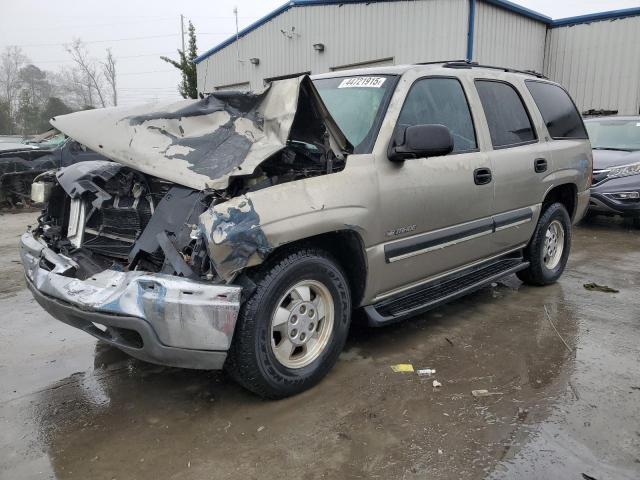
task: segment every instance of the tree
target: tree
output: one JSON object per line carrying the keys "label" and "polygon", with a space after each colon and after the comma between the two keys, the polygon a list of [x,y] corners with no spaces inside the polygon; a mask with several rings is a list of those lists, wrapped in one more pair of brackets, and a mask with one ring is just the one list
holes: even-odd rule
{"label": "tree", "polygon": [[0,87],[2,92],[2,96],[7,105],[9,116],[13,118],[15,112],[19,101],[21,85],[20,78],[20,71],[28,60],[19,47],[15,46],[6,47],[0,58]]}
{"label": "tree", "polygon": [[0,100],[0,134],[10,134],[14,132],[13,120],[11,116],[8,102]]}
{"label": "tree", "polygon": [[107,49],[107,55],[106,60],[103,64],[103,73],[106,80],[108,84],[111,89],[112,99],[113,106],[117,106],[117,99],[116,76],[116,62],[114,58],[110,49]]}
{"label": "tree", "polygon": [[73,41],[71,45],[64,46],[75,63],[80,75],[76,78],[83,86],[87,93],[88,105],[94,106],[94,101],[93,92],[98,96],[99,103],[102,107],[106,107],[105,96],[103,92],[104,84],[102,75],[98,68],[97,63],[94,59],[89,56],[87,49],[81,39],[78,38]]}
{"label": "tree", "polygon": [[28,89],[21,89],[16,117],[19,134],[28,135],[38,133],[41,110],[39,106],[31,96]]}
{"label": "tree", "polygon": [[52,93],[52,86],[47,77],[47,73],[34,65],[28,64],[20,70],[19,77],[22,91],[27,90],[31,103],[43,105]]}
{"label": "tree", "polygon": [[49,120],[53,117],[66,114],[71,113],[72,109],[68,106],[60,99],[56,97],[49,97],[44,107],[41,111],[39,117],[38,131],[41,132],[48,130],[51,126]]}
{"label": "tree", "polygon": [[164,61],[172,65],[182,72],[182,79],[178,87],[179,92],[183,98],[191,98],[195,99],[198,97],[197,86],[197,74],[196,65],[194,61],[197,56],[197,51],[195,29],[191,21],[189,21],[188,34],[189,40],[187,52],[179,49],[177,51],[179,58],[177,61],[165,56],[159,57]]}

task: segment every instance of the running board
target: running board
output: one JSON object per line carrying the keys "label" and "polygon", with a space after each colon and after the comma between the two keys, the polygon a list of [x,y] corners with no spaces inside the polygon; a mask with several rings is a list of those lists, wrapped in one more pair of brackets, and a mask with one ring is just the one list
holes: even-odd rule
{"label": "running board", "polygon": [[503,258],[476,266],[439,279],[375,304],[366,306],[365,311],[368,317],[369,326],[381,326],[396,322],[427,311],[445,303],[470,293],[505,276],[527,268],[530,264],[521,258]]}

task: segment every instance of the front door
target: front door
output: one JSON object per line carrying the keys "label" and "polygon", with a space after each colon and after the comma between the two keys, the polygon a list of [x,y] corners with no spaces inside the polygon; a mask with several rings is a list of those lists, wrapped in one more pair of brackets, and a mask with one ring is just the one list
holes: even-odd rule
{"label": "front door", "polygon": [[463,86],[457,78],[441,77],[429,77],[417,80],[410,89],[398,119],[397,131],[411,125],[426,124],[441,124],[449,127],[454,139],[454,149],[450,155],[393,162],[386,158],[377,158],[378,163],[381,218],[380,224],[384,251],[384,275],[378,275],[376,289],[379,298],[487,256],[492,251],[491,234],[494,226],[491,216],[493,196],[493,185],[490,160],[487,154],[480,151],[470,109]]}

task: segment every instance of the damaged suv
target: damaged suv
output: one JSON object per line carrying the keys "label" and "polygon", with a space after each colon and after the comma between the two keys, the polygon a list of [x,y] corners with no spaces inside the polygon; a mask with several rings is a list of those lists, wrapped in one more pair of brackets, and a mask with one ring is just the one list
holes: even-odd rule
{"label": "damaged suv", "polygon": [[273,82],[263,93],[219,92],[200,100],[186,100],[163,107],[114,108],[81,112],[52,119],[51,125],[114,162],[82,162],[41,178],[48,200],[36,226],[22,236],[21,251],[28,285],[38,302],[53,316],[143,360],[178,367],[227,370],[241,385],[264,397],[275,398],[295,394],[317,383],[332,368],[345,343],[353,309],[361,308],[372,327],[385,325],[420,313],[514,272],[529,284],[546,285],[560,277],[569,255],[572,222],[580,220],[588,204],[592,157],[584,126],[570,97],[561,87],[537,75],[461,62],[356,70]]}

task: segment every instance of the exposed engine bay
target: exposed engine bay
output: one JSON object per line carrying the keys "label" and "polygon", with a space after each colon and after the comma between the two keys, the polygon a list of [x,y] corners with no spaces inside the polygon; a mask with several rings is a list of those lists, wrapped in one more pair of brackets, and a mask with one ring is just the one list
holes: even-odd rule
{"label": "exposed engine bay", "polygon": [[248,192],[304,178],[340,171],[344,166],[344,161],[325,154],[316,145],[293,141],[289,146],[265,162],[248,177],[236,177],[224,191],[206,190],[200,191],[151,176],[116,163],[100,161],[86,162],[40,176],[37,183],[46,184],[49,195],[35,232],[57,253],[61,253],[77,263],[76,278],[85,279],[104,270],[158,272],[209,281],[221,280],[210,260],[206,238],[202,233],[199,218],[207,209]]}

